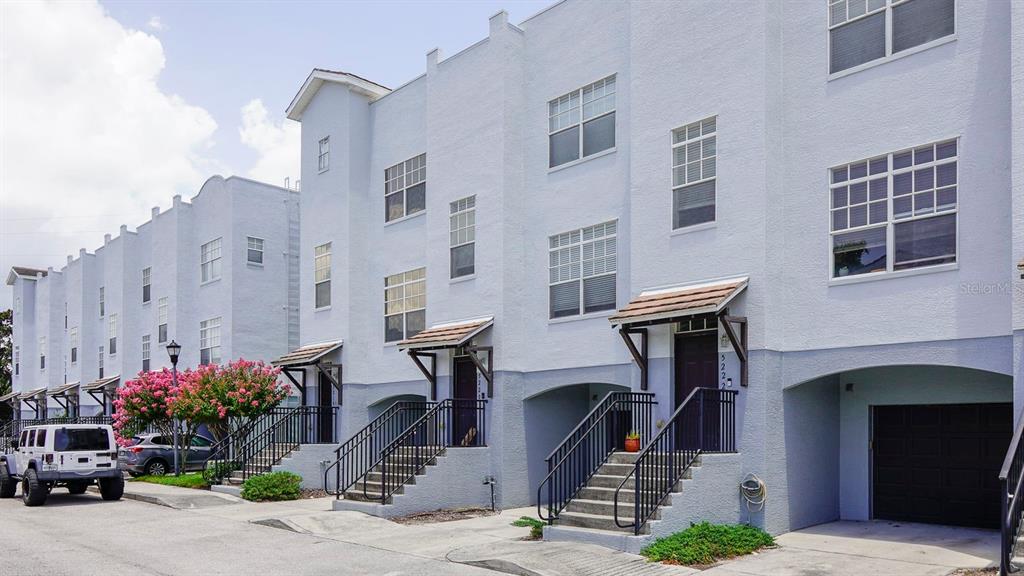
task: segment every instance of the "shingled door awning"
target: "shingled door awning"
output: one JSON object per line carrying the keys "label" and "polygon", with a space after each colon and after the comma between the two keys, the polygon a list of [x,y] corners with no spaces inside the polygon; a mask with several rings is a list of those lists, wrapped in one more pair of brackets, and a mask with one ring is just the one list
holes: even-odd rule
{"label": "shingled door awning", "polygon": [[69,416],[73,416],[77,410],[80,382],[76,382],[66,383],[54,388],[48,389],[46,395],[51,397],[63,408]]}
{"label": "shingled door awning", "polygon": [[334,341],[311,344],[301,346],[277,359],[272,362],[273,365],[282,368],[291,368],[315,364],[328,354],[342,347],[343,345],[343,340]]}
{"label": "shingled door awning", "polygon": [[105,378],[101,378],[81,386],[81,390],[90,393],[109,388],[115,388],[120,378],[119,374]]}
{"label": "shingled door awning", "polygon": [[120,375],[113,375],[109,377],[101,378],[81,386],[79,390],[87,393],[99,404],[103,407],[104,416],[108,414],[108,404],[112,404],[114,397],[114,393],[120,381]]}
{"label": "shingled door awning", "polygon": [[10,392],[10,393],[0,396],[0,404],[5,403],[13,403],[13,401],[17,400],[20,394],[19,392]]}
{"label": "shingled door awning", "polygon": [[[488,384],[488,397],[493,397],[493,347],[471,345],[473,338],[492,326],[494,318],[490,316],[466,320],[455,321],[434,325],[410,338],[400,341],[397,347],[401,350],[406,350],[412,360],[430,383],[430,399],[436,401],[437,395],[436,352],[431,351],[461,348],[470,359]],[[429,367],[424,364],[424,360],[429,361]]]}
{"label": "shingled door awning", "polygon": [[47,388],[44,387],[40,388],[33,389],[23,392],[19,395],[19,399],[25,401],[25,400],[32,401],[45,394]]}
{"label": "shingled door awning", "polygon": [[[678,322],[693,318],[705,321],[704,326],[710,317],[712,328],[717,318],[728,337],[740,361],[741,376],[740,381],[742,386],[747,386],[747,317],[731,316],[727,313],[727,305],[748,286],[748,277],[725,279],[690,285],[644,291],[609,318],[613,327],[618,327],[621,336],[640,371],[641,390],[648,390],[648,326]],[[640,337],[639,348],[633,338],[633,334]],[[734,324],[741,328],[737,335]]]}
{"label": "shingled door awning", "polygon": [[51,397],[61,396],[65,396],[77,393],[80,383],[76,381],[76,382],[67,383],[47,390],[47,395]]}

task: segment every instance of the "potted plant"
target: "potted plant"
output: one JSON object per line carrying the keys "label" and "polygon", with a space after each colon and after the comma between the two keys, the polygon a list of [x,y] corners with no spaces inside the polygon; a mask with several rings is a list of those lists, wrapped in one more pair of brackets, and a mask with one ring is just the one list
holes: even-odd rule
{"label": "potted plant", "polygon": [[626,452],[634,453],[640,451],[640,435],[635,431],[631,431],[626,435],[625,440],[625,448]]}

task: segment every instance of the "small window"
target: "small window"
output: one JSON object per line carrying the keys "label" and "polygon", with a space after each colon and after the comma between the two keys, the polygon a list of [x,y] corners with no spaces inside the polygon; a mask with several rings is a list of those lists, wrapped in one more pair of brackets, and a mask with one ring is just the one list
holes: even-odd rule
{"label": "small window", "polygon": [[104,361],[105,355],[103,346],[99,346],[98,355],[98,378],[104,378]]}
{"label": "small window", "polygon": [[331,303],[331,243],[329,242],[314,248],[314,274],[315,294],[314,307],[317,309],[328,307]]}
{"label": "small window", "polygon": [[162,297],[158,299],[158,343],[163,343],[167,341],[168,313],[168,297]]}
{"label": "small window", "polygon": [[616,306],[617,226],[616,220],[556,235],[549,237],[549,279],[550,319],[612,309]]}
{"label": "small window", "polygon": [[199,448],[209,447],[212,445],[211,441],[205,438],[198,436],[193,436],[192,440],[191,445],[195,447],[201,447]]}
{"label": "small window", "polygon": [[320,173],[329,169],[330,149],[329,137],[325,137],[319,140],[318,169]]}
{"label": "small window", "polygon": [[15,376],[20,374],[20,346],[15,346],[13,354],[14,372]]}
{"label": "small window", "polygon": [[830,73],[835,73],[915,47],[954,34],[955,0],[829,0]]}
{"label": "small window", "polygon": [[247,263],[263,265],[264,245],[264,239],[253,237],[247,237]]}
{"label": "small window", "polygon": [[151,267],[147,267],[142,270],[142,303],[148,303],[151,299]]}
{"label": "small window", "polygon": [[39,429],[37,434],[35,446],[39,447],[45,447],[46,443],[47,433],[47,429],[43,428],[44,429]]}
{"label": "small window", "polygon": [[46,366],[46,337],[44,336],[39,338],[39,344],[40,366],[40,370],[44,370]]}
{"label": "small window", "polygon": [[222,239],[218,238],[201,246],[201,283],[209,282],[221,278],[221,261]]}
{"label": "small window", "polygon": [[715,116],[674,130],[672,136],[673,229],[678,229],[709,222],[714,222],[716,218],[716,176],[717,144],[716,139],[717,120]]}
{"label": "small window", "polygon": [[99,305],[99,315],[101,318],[105,316],[105,287],[100,286],[99,289],[98,303]]}
{"label": "small window", "polygon": [[200,322],[200,365],[217,365],[221,363],[221,318],[219,317]]}
{"label": "small window", "polygon": [[77,354],[79,343],[78,326],[70,328],[69,332],[70,362],[74,365],[77,361]]}
{"label": "small window", "polygon": [[425,207],[426,154],[422,154],[388,168],[385,172],[385,221],[387,222],[422,211]]}
{"label": "small window", "polygon": [[118,319],[117,314],[112,313],[109,317],[108,322],[108,336],[109,354],[114,356],[117,352],[117,334],[118,326],[117,321]]}
{"label": "small window", "polygon": [[615,147],[615,87],[616,77],[612,75],[599,81],[564,95],[549,102],[549,167],[555,167]]}
{"label": "small window", "polygon": [[957,262],[958,165],[957,140],[947,140],[834,167],[830,171],[830,221],[832,241],[832,278],[838,278],[869,273],[881,273]]}
{"label": "small window", "polygon": [[450,278],[456,278],[475,274],[475,195],[450,203]]}
{"label": "small window", "polygon": [[55,431],[54,442],[54,452],[97,452],[108,451],[112,448],[109,435],[105,429],[99,428],[60,428]]}
{"label": "small window", "polygon": [[150,370],[150,360],[151,348],[150,335],[142,335],[142,346],[141,350],[142,354],[142,371],[147,372]]}
{"label": "small window", "polygon": [[36,434],[36,430],[34,429],[29,431],[28,439],[28,443],[22,443],[26,446],[31,447],[35,447]]}
{"label": "small window", "polygon": [[27,440],[29,431],[26,430],[22,432],[20,437],[19,446],[28,446]]}
{"label": "small window", "polygon": [[425,279],[425,268],[420,268],[389,276],[385,280],[385,342],[397,341],[412,337],[425,329],[425,312],[426,302]]}

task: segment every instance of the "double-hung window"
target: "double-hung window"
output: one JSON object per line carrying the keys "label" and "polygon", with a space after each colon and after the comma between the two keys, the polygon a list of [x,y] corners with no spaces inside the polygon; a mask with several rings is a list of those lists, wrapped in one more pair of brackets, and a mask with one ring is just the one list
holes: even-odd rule
{"label": "double-hung window", "polygon": [[46,366],[46,336],[39,337],[39,348],[40,366],[40,370],[44,370]]}
{"label": "double-hung window", "polygon": [[559,97],[549,102],[549,167],[555,167],[615,147],[615,87],[616,77],[613,75]]}
{"label": "double-hung window", "polygon": [[673,130],[672,136],[673,230],[703,223],[714,222],[716,217],[716,116]]}
{"label": "double-hung window", "polygon": [[168,331],[168,297],[162,297],[158,299],[157,311],[158,323],[158,343],[163,343],[167,341]]}
{"label": "double-hung window", "polygon": [[109,354],[114,356],[117,352],[117,313],[113,313],[109,315],[108,324]]}
{"label": "double-hung window", "polygon": [[20,374],[20,346],[15,346],[13,353],[14,373],[16,376]]}
{"label": "double-hung window", "polygon": [[201,245],[201,283],[209,282],[221,278],[221,265],[222,237]]}
{"label": "double-hung window", "polygon": [[829,20],[830,73],[836,73],[875,60],[889,56],[952,35],[955,31],[955,0],[828,0]]}
{"label": "double-hung window", "polygon": [[101,286],[99,289],[98,297],[99,317],[105,317],[105,287]]}
{"label": "double-hung window", "polygon": [[263,265],[264,245],[264,239],[253,237],[247,237],[247,263]]}
{"label": "double-hung window", "polygon": [[832,257],[832,278],[871,273],[883,273],[957,262],[958,158],[957,153],[958,141],[954,139],[904,150],[832,168],[830,174]]}
{"label": "double-hung window", "polygon": [[616,303],[617,238],[616,234],[617,222],[612,221],[555,235],[549,238],[549,318],[557,318],[613,309]]}
{"label": "double-hung window", "polygon": [[385,280],[385,341],[390,342],[412,337],[422,331],[425,327],[425,311],[426,303],[425,280],[425,268],[420,268],[389,276]]}
{"label": "double-hung window", "polygon": [[201,321],[200,326],[200,365],[216,365],[221,363],[221,317],[217,317],[212,319]]}
{"label": "double-hung window", "polygon": [[475,195],[473,195],[450,203],[450,275],[452,279],[473,274],[475,270]]}
{"label": "double-hung window", "polygon": [[150,363],[151,349],[150,334],[142,335],[142,346],[141,350],[142,354],[142,371],[147,372],[150,370]]}
{"label": "double-hung window", "polygon": [[147,267],[142,270],[142,303],[148,303],[151,301],[151,267]]}
{"label": "double-hung window", "polygon": [[426,153],[415,157],[387,168],[385,172],[385,222],[401,218],[425,210]]}
{"label": "double-hung window", "polygon": [[98,378],[104,378],[104,347],[99,345],[98,354]]}
{"label": "double-hung window", "polygon": [[317,309],[325,308],[331,305],[331,252],[332,244],[329,242],[314,248],[314,270],[315,296],[314,307]]}
{"label": "double-hung window", "polygon": [[329,169],[330,149],[329,136],[319,140],[318,145],[318,170],[320,173]]}
{"label": "double-hung window", "polygon": [[79,343],[78,326],[74,327],[71,327],[69,331],[70,360],[71,364],[75,364],[77,361],[77,355]]}

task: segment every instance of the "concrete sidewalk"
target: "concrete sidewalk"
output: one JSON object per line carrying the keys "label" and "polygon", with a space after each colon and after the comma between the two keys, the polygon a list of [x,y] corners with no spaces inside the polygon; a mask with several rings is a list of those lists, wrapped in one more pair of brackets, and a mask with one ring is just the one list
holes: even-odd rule
{"label": "concrete sidewalk", "polygon": [[[245,501],[239,498],[209,491],[171,486],[135,481],[126,481],[123,498],[184,510],[208,508],[236,504]],[[92,485],[88,490],[98,493],[98,487]]]}

